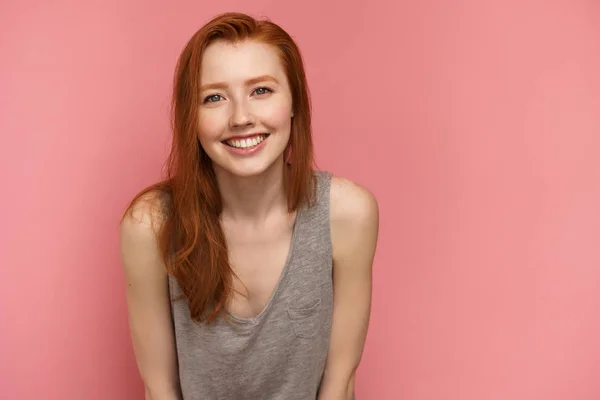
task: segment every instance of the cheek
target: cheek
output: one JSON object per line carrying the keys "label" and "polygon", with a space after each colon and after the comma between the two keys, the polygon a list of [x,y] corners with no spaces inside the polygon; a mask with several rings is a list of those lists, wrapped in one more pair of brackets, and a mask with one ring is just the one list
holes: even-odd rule
{"label": "cheek", "polygon": [[209,140],[218,137],[223,129],[223,124],[224,124],[222,116],[219,116],[219,113],[213,113],[207,112],[199,115],[198,122],[198,136],[201,141],[205,140]]}
{"label": "cheek", "polygon": [[291,108],[289,104],[283,103],[276,103],[271,105],[268,108],[264,110],[264,116],[265,121],[273,127],[279,129],[288,129],[291,124]]}

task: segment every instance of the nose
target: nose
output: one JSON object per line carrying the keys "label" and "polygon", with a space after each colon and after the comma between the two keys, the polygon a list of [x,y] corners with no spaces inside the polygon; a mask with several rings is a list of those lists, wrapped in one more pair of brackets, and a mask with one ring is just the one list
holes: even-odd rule
{"label": "nose", "polygon": [[245,101],[240,101],[234,103],[232,107],[232,112],[230,118],[230,124],[231,128],[237,128],[250,126],[254,124],[254,118],[252,114],[251,109]]}

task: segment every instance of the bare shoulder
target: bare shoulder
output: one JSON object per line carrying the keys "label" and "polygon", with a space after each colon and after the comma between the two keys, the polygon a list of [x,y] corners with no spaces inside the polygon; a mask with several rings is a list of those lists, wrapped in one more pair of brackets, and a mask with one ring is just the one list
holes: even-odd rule
{"label": "bare shoulder", "polygon": [[148,272],[160,275],[165,273],[161,259],[157,238],[165,219],[163,195],[157,192],[148,192],[142,196],[134,203],[122,219],[119,229],[119,244],[124,271],[130,283],[144,278]]}
{"label": "bare shoulder", "polygon": [[[330,199],[331,234],[334,260],[345,265],[360,265],[370,269],[370,261],[374,254],[378,236],[379,224],[379,210],[378,203],[373,193],[365,187],[357,183],[341,177],[332,177]],[[362,263],[353,262],[352,259],[356,260],[363,259]]]}
{"label": "bare shoulder", "polygon": [[164,208],[164,195],[156,191],[152,191],[146,193],[139,198],[136,202],[132,204],[122,221],[120,226],[121,228],[120,233],[131,234],[141,234],[145,235],[159,231],[165,217]]}
{"label": "bare shoulder", "polygon": [[341,177],[333,176],[331,183],[331,192],[330,196],[331,206],[331,215],[332,223],[340,223],[344,224],[351,223],[355,223],[372,224],[378,222],[378,203],[373,193],[365,187],[348,179]]}

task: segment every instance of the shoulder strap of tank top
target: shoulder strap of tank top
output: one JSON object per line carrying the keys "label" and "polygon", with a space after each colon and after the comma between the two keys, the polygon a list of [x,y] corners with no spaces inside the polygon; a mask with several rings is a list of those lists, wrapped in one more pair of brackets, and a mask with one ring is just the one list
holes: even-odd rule
{"label": "shoulder strap of tank top", "polygon": [[300,241],[321,241],[320,246],[330,247],[330,199],[331,173],[324,171],[315,171],[314,173],[316,186],[315,201],[310,207],[304,208],[302,218],[302,228],[299,237]]}

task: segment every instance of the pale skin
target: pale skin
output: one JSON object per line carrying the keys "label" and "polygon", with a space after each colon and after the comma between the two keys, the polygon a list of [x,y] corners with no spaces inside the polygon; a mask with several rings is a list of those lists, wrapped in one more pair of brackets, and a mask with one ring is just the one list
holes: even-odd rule
{"label": "pale skin", "polygon": [[[234,283],[237,293],[228,306],[228,312],[241,317],[253,317],[263,309],[276,285],[287,255],[295,216],[287,213],[282,181],[283,153],[289,139],[292,113],[291,96],[286,76],[274,50],[265,45],[249,42],[235,46],[225,43],[217,43],[208,48],[203,59],[202,82],[221,84],[202,90],[202,98],[209,98],[199,109],[199,140],[213,161],[224,205],[221,221],[233,268],[240,279]],[[330,220],[333,256],[334,308],[330,344],[319,400],[346,400],[352,398],[356,370],[361,359],[369,321],[371,298],[372,266],[378,236],[378,205],[372,193],[364,187],[340,177],[332,177]],[[127,298],[131,334],[136,360],[145,388],[146,400],[180,400],[177,363],[169,304],[166,269],[158,250],[155,236],[162,219],[158,197],[150,193],[134,207],[132,216],[124,219],[120,231],[120,246],[127,286]],[[229,152],[222,141],[236,135],[266,131],[270,135],[261,152],[252,157],[240,157]]]}

